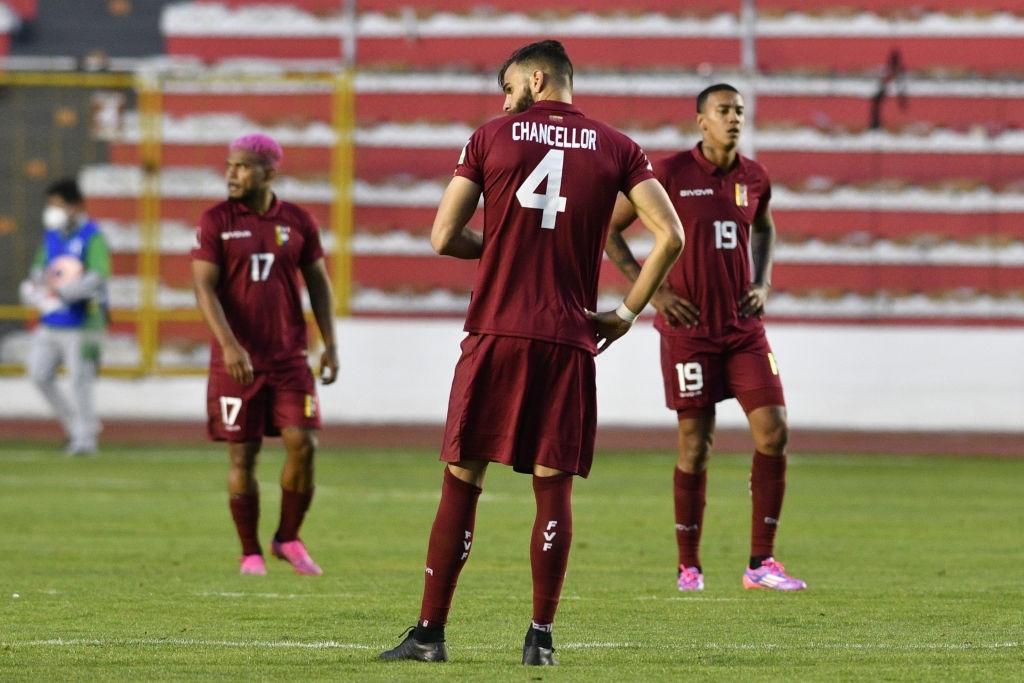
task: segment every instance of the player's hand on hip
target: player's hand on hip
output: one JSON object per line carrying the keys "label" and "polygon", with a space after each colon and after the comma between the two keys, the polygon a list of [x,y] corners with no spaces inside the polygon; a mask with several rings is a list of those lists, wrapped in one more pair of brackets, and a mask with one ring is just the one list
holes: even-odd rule
{"label": "player's hand on hip", "polygon": [[679,296],[667,285],[663,284],[656,292],[651,300],[651,304],[663,315],[670,326],[675,327],[681,326],[691,328],[698,325],[700,312],[698,308],[691,302]]}
{"label": "player's hand on hip", "polygon": [[585,310],[585,314],[594,324],[598,355],[608,348],[613,342],[627,333],[632,326],[632,322],[627,322],[614,311],[599,313]]}
{"label": "player's hand on hip", "polygon": [[739,301],[739,315],[743,317],[758,317],[763,314],[770,287],[767,285],[752,284],[746,293]]}

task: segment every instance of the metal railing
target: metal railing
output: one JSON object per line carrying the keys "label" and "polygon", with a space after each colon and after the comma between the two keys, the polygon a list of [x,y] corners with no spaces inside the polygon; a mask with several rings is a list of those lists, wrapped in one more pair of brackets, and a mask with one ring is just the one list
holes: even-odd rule
{"label": "metal railing", "polygon": [[[44,187],[58,176],[87,174],[89,169],[110,167],[112,149],[135,146],[135,183],[129,189],[95,188],[104,197],[92,197],[88,187],[83,187],[88,212],[103,226],[105,220],[126,220],[137,227],[136,246],[116,258],[114,276],[136,282],[134,301],[112,301],[112,333],[136,348],[127,358],[105,360],[103,373],[114,375],[188,374],[205,371],[202,363],[162,361],[163,329],[168,324],[191,326],[198,331],[197,345],[207,343],[200,316],[195,306],[162,302],[162,276],[173,261],[188,255],[167,253],[162,246],[162,231],[170,203],[181,196],[164,181],[169,168],[166,151],[176,144],[192,148],[220,146],[225,150],[231,139],[213,139],[202,130],[194,141],[175,127],[177,121],[165,108],[167,93],[182,92],[207,93],[209,102],[222,95],[240,95],[237,116],[255,129],[280,130],[283,124],[274,121],[273,97],[288,97],[290,92],[313,93],[327,104],[327,116],[314,122],[328,126],[333,135],[301,144],[329,147],[327,177],[330,199],[318,199],[323,205],[321,225],[329,251],[328,264],[335,290],[338,316],[349,315],[352,272],[350,242],[353,229],[353,176],[354,78],[348,69],[330,73],[162,73],[155,71],[133,73],[55,72],[0,72],[0,111],[8,132],[0,135],[0,146],[7,148],[0,165],[0,287],[0,375],[24,372],[17,341],[26,346],[26,331],[35,320],[35,312],[17,302],[18,283],[26,274],[42,233],[38,218],[44,203]],[[98,132],[98,94],[114,92],[124,105],[113,126]],[[131,216],[104,215],[113,198],[121,207],[130,206]],[[189,117],[202,117],[204,96],[190,98]],[[204,186],[201,197],[213,205],[224,188]],[[137,135],[126,135],[126,120],[137,116]],[[288,176],[301,178],[306,170],[292,165]],[[196,158],[196,167],[210,166]]]}

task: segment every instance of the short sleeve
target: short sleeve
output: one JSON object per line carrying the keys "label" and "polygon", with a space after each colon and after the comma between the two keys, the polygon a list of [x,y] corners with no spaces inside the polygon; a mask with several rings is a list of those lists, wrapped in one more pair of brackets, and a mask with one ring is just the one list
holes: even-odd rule
{"label": "short sleeve", "polygon": [[478,129],[471,137],[463,149],[454,173],[455,176],[462,177],[472,181],[480,186],[484,186],[483,162],[484,146],[482,130]]}
{"label": "short sleeve", "polygon": [[324,257],[324,253],[320,228],[315,218],[307,211],[303,209],[298,209],[301,216],[302,224],[302,229],[305,236],[301,255],[299,261],[300,266],[306,266],[311,264]]}
{"label": "short sleeve", "polygon": [[221,241],[219,237],[219,230],[216,225],[216,221],[212,212],[208,210],[202,214],[196,227],[190,255],[193,260],[200,260],[215,263],[221,263]]}

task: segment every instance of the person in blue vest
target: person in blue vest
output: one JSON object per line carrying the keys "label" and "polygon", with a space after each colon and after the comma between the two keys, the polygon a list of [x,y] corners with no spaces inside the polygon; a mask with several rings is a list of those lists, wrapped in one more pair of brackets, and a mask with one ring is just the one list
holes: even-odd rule
{"label": "person in blue vest", "polygon": [[[67,437],[66,452],[70,455],[91,455],[97,451],[100,426],[95,404],[95,385],[100,363],[101,348],[108,324],[107,285],[111,270],[109,248],[98,224],[86,214],[83,195],[75,178],[65,178],[52,183],[46,190],[46,205],[42,217],[45,233],[30,269],[29,277],[20,285],[23,303],[36,307],[39,313],[39,322],[35,329],[26,363],[28,374],[58,417]],[[58,369],[63,365],[70,387],[70,392],[63,391],[57,384]]]}

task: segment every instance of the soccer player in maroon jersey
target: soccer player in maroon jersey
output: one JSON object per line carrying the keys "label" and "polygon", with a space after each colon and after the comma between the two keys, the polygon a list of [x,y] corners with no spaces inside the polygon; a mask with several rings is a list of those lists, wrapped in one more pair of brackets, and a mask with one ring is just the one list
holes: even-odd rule
{"label": "soccer player in maroon jersey", "polygon": [[[732,85],[718,84],[706,88],[697,98],[697,122],[703,138],[696,146],[653,164],[687,230],[688,247],[650,302],[659,311],[654,323],[661,336],[661,363],[668,408],[677,410],[679,454],[674,474],[674,502],[679,561],[678,590],[702,590],[704,583],[699,551],[706,497],[706,473],[714,435],[716,403],[735,396],[747,415],[755,447],[750,484],[752,499],[751,554],[743,579],[744,587],[799,591],[807,584],[786,574],[782,565],[774,559],[774,541],[784,497],[788,427],[782,383],[761,319],[770,287],[775,228],[769,206],[771,188],[768,173],[760,163],[739,154],[738,145],[744,122],[744,99]],[[632,280],[639,276],[640,266],[621,233],[637,216],[626,197],[618,198],[605,250],[623,273]]]}
{"label": "soccer player in maroon jersey", "polygon": [[[534,610],[523,648],[523,665],[553,665],[552,628],[568,560],[572,534],[571,490],[574,475],[586,477],[591,469],[596,425],[595,355],[626,333],[677,257],[683,243],[682,226],[640,147],[610,127],[586,117],[572,103],[572,65],[560,42],[549,40],[526,45],[515,52],[498,73],[508,115],[480,127],[471,137],[440,203],[431,234],[431,244],[439,254],[480,261],[450,396],[441,460],[446,462],[439,506],[430,534],[420,617],[405,639],[381,658],[446,662],[445,628],[457,580],[473,546],[476,509],[488,463],[497,462],[531,475],[537,511],[530,543]],[[603,245],[616,195],[624,192],[655,237],[653,250],[618,310],[594,313]],[[483,195],[484,221],[482,235],[466,226]]]}
{"label": "soccer player in maroon jersey", "polygon": [[315,431],[322,427],[315,383],[307,358],[307,327],[302,304],[300,272],[324,346],[320,359],[320,379],[327,385],[337,379],[338,359],[334,333],[334,303],[318,226],[310,214],[297,205],[278,199],[271,188],[283,155],[278,143],[264,134],[240,136],[230,145],[225,174],[229,198],[204,212],[196,229],[196,240],[191,252],[194,287],[198,306],[213,336],[207,396],[209,438],[228,442],[230,461],[228,484],[231,511],[242,546],[241,574],[266,574],[262,548],[258,538],[259,489],[255,471],[264,436],[281,436],[287,454],[280,480],[282,491],[280,521],[271,543],[271,554],[289,562],[300,575],[320,575],[322,569],[310,558],[298,533],[314,493],[313,459],[317,445]]}

